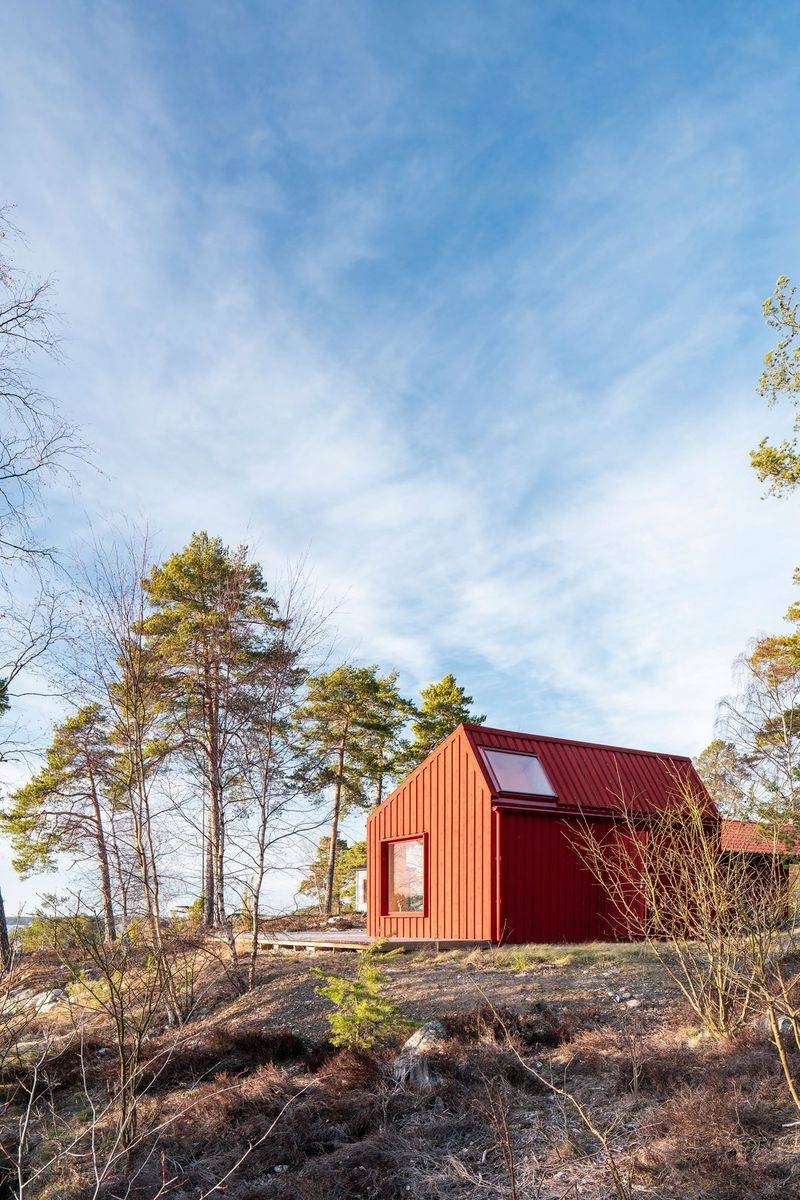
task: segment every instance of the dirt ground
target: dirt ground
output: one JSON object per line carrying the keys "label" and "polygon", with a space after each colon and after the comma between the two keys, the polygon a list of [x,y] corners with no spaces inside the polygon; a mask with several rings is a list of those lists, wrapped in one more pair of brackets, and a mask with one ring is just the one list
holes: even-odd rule
{"label": "dirt ground", "polygon": [[[646,1022],[680,1001],[680,993],[658,964],[637,948],[625,945],[606,949],[557,947],[540,952],[551,954],[551,961],[525,962],[525,949],[519,950],[520,970],[513,951],[445,951],[438,954],[415,950],[385,959],[383,967],[390,980],[388,990],[411,1020],[421,1022],[475,1009],[485,1002],[522,1013],[535,1001],[566,1012],[594,1007],[621,1021],[635,1010]],[[318,982],[311,969],[347,974],[354,970],[357,956],[353,951],[268,952],[261,955],[257,989],[227,1009],[235,1017],[258,1017],[306,1035],[321,1037],[327,1032],[326,1013],[329,1007],[317,993]],[[574,961],[561,965],[557,959],[573,956]]]}
{"label": "dirt ground", "polygon": [[[800,1196],[800,1123],[791,1105],[774,1046],[754,1023],[729,1040],[707,1038],[663,967],[638,946],[599,946],[420,952],[381,956],[389,993],[413,1027],[437,1020],[444,1030],[428,1056],[429,1074],[422,1083],[396,1073],[401,1037],[369,1051],[337,1050],[328,1042],[330,1005],[313,970],[352,975],[360,958],[353,951],[265,952],[259,957],[257,986],[245,995],[233,996],[223,962],[213,959],[198,992],[198,1008],[177,1036],[165,1027],[147,1042],[141,1128],[160,1130],[152,1152],[133,1154],[123,1173],[112,1173],[98,1190],[80,1154],[59,1159],[46,1186],[27,1188],[29,1200],[203,1200],[213,1194],[239,1200],[469,1200],[475,1197],[521,1200],[787,1200]],[[113,1079],[113,1051],[101,1023],[79,1019],[81,1048],[57,1049],[37,1078],[52,1116],[40,1143],[65,1135],[87,1114],[86,1100],[106,1095]],[[47,1017],[52,1028],[77,1023],[75,1010]],[[13,1150],[14,1123],[0,1115],[0,1134]],[[3,1075],[10,1094],[19,1087],[17,1071]],[[800,1073],[800,1053],[789,1050],[795,1069]]]}

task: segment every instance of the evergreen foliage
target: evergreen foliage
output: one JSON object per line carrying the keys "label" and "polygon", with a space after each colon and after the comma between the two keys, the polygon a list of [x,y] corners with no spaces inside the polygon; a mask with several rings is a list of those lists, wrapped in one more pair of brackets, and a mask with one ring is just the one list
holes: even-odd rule
{"label": "evergreen foliage", "polygon": [[257,717],[259,684],[274,651],[275,632],[280,625],[276,600],[270,595],[258,565],[248,560],[246,546],[233,550],[204,531],[194,533],[184,548],[153,569],[143,585],[152,610],[141,626],[159,668],[167,733],[200,775],[209,801],[203,879],[206,923],[217,924],[224,922],[225,794],[236,778],[235,750],[248,727]]}
{"label": "evergreen foliage", "polygon": [[473,700],[457,682],[454,674],[448,673],[440,681],[432,683],[422,690],[419,709],[411,724],[412,740],[405,749],[402,760],[403,774],[407,774],[417,766],[447,737],[462,723],[482,724],[486,719],[485,715],[477,715],[470,710]]}
{"label": "evergreen foliage", "polygon": [[[352,908],[355,898],[354,870],[366,864],[366,841],[358,841],[350,845],[344,838],[339,838],[338,843],[334,876],[333,905],[337,913],[341,913],[343,907]],[[330,856],[330,839],[328,835],[323,835],[318,842],[314,858],[300,884],[298,889],[301,894],[312,897],[323,913],[326,900],[327,881]]]}
{"label": "evergreen foliage", "polygon": [[53,870],[57,853],[81,853],[96,848],[99,816],[96,807],[109,780],[113,755],[108,740],[108,719],[98,705],[92,704],[83,708],[54,729],[53,742],[46,752],[45,764],[28,783],[14,792],[0,816],[0,830],[11,838],[14,854],[12,866],[24,878],[32,873]]}
{"label": "evergreen foliage", "polygon": [[402,1031],[407,1024],[402,1017],[399,1005],[384,993],[388,977],[377,961],[378,945],[374,943],[371,949],[360,954],[355,976],[350,977],[339,974],[327,974],[315,968],[313,973],[323,982],[317,989],[317,993],[329,1000],[334,1007],[328,1018],[332,1042],[335,1046],[355,1050],[367,1050],[386,1043]]}
{"label": "evergreen foliage", "polygon": [[299,747],[304,759],[306,773],[321,798],[331,793],[333,799],[329,843],[329,858],[325,893],[324,914],[330,916],[333,909],[339,822],[354,808],[367,808],[371,801],[369,784],[375,780],[378,769],[386,770],[386,762],[376,748],[387,745],[397,735],[399,715],[408,711],[408,703],[400,696],[394,675],[380,677],[377,666],[363,667],[344,665],[308,679],[306,697],[295,719]]}
{"label": "evergreen foliage", "polygon": [[24,877],[36,872],[52,870],[59,852],[79,857],[89,856],[97,863],[107,934],[111,939],[117,934],[113,908],[107,834],[104,819],[104,809],[108,811],[109,784],[113,774],[113,751],[109,741],[109,717],[98,704],[89,704],[55,728],[52,744],[47,751],[44,765],[27,784],[12,794],[9,805],[0,813],[0,830],[10,837],[14,853],[12,863],[16,871]]}

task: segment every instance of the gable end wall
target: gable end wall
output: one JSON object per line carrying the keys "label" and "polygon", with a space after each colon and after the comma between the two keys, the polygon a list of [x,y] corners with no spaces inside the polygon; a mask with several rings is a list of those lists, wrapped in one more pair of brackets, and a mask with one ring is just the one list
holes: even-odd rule
{"label": "gable end wall", "polygon": [[[494,933],[493,833],[491,799],[485,780],[462,729],[457,730],[368,818],[368,933],[374,937],[462,940],[493,940]],[[423,917],[382,915],[383,874],[384,866],[382,844],[387,839],[426,834],[427,842],[427,907]]]}

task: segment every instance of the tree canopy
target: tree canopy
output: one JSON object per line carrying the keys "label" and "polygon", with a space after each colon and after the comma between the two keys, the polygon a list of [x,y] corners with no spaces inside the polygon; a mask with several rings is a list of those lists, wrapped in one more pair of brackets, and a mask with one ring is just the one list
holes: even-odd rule
{"label": "tree canopy", "polygon": [[433,683],[422,689],[420,706],[411,724],[412,739],[403,753],[403,766],[406,774],[422,762],[432,751],[462,723],[482,724],[487,717],[472,712],[473,697],[466,694],[464,688],[458,684],[454,675],[448,672],[440,681]]}
{"label": "tree canopy", "polygon": [[90,857],[98,864],[107,931],[113,938],[115,931],[108,850],[103,810],[107,811],[109,783],[114,773],[114,755],[109,739],[109,716],[96,704],[89,704],[56,727],[41,770],[11,796],[11,802],[0,815],[0,830],[10,836],[15,855],[12,866],[23,876],[52,869],[59,853]]}
{"label": "tree canopy", "polygon": [[773,294],[764,301],[763,310],[767,325],[778,333],[777,344],[765,355],[765,366],[759,381],[759,392],[772,407],[785,397],[795,408],[792,437],[783,439],[778,445],[772,445],[766,436],[751,454],[751,462],[761,481],[767,482],[771,494],[780,495],[792,490],[800,484],[800,446],[797,441],[800,430],[800,322],[795,289],[785,275],[777,279]]}

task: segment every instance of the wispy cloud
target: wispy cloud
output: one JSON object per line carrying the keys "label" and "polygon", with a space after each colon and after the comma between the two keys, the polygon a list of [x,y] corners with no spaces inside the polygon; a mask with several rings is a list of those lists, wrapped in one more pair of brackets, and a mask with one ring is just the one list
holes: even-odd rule
{"label": "wispy cloud", "polygon": [[398,668],[408,689],[455,668],[494,723],[693,752],[711,735],[715,697],[727,689],[729,662],[750,634],[775,625],[788,600],[797,536],[796,506],[762,503],[745,454],[771,419],[752,395],[762,337],[757,302],[780,270],[792,270],[800,249],[788,198],[799,182],[788,127],[798,82],[763,30],[731,29],[705,75],[681,52],[685,31],[617,22],[601,48],[577,44],[556,18],[522,4],[488,14],[479,6],[413,6],[415,20],[364,4],[61,7],[45,3],[8,10],[0,121],[6,187],[29,237],[31,266],[56,273],[69,336],[67,365],[47,373],[46,385],[84,425],[104,474],[87,472],[78,498],[63,497],[55,516],[63,543],[80,537],[87,511],[144,513],[171,547],[200,526],[255,545],[269,568],[308,548],[320,583],[339,603],[341,649]]}

